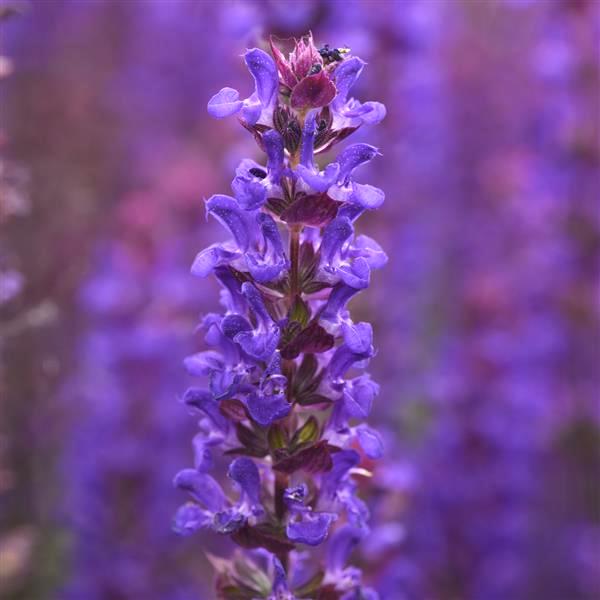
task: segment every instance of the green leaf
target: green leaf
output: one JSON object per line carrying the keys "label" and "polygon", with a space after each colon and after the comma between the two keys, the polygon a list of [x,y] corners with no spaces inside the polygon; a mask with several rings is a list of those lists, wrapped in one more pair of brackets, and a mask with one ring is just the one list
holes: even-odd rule
{"label": "green leaf", "polygon": [[289,314],[289,320],[297,322],[301,324],[303,328],[306,326],[310,318],[310,309],[308,305],[303,301],[300,295],[296,295]]}
{"label": "green leaf", "polygon": [[319,424],[316,418],[311,415],[304,424],[304,425],[297,430],[292,438],[290,447],[295,448],[302,444],[309,442],[315,442],[319,437]]}
{"label": "green leaf", "polygon": [[279,424],[275,423],[271,425],[271,426],[268,432],[268,441],[269,447],[271,451],[280,449],[287,448],[288,444],[288,437],[286,429]]}

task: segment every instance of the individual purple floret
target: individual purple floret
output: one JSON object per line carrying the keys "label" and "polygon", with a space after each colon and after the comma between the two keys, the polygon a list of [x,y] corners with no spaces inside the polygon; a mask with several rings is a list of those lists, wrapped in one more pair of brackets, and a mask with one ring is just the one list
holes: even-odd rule
{"label": "individual purple floret", "polygon": [[[384,266],[388,257],[374,240],[355,232],[357,218],[365,211],[381,207],[385,192],[355,179],[358,168],[379,156],[378,148],[364,143],[349,145],[328,165],[318,166],[314,157],[335,145],[364,124],[378,123],[385,115],[385,108],[377,102],[360,103],[348,94],[366,64],[346,49],[316,48],[310,34],[292,44],[287,57],[277,40],[271,39],[272,57],[261,49],[248,50],[244,58],[255,83],[255,92],[243,101],[233,88],[224,88],[207,103],[210,115],[219,118],[235,115],[254,136],[266,160],[242,159],[231,185],[233,196],[217,194],[206,200],[206,212],[226,229],[230,238],[198,253],[191,272],[202,278],[213,274],[221,284],[222,313],[205,315],[200,327],[208,348],[187,358],[185,365],[191,375],[205,378],[205,385],[187,390],[182,401],[199,420],[199,432],[194,439],[195,466],[178,472],[173,483],[190,497],[175,515],[174,530],[185,536],[205,528],[228,536],[246,552],[229,561],[211,558],[217,571],[217,598],[288,598],[375,599],[375,592],[363,586],[361,570],[347,564],[353,547],[368,533],[368,509],[357,493],[357,477],[370,475],[365,461],[383,456],[382,437],[365,423],[380,387],[363,371],[374,352],[372,326],[366,322],[354,323],[347,308],[352,297],[369,286],[371,271]],[[230,459],[226,478],[220,477],[214,466],[217,455]],[[309,549],[326,545],[325,556]]]}

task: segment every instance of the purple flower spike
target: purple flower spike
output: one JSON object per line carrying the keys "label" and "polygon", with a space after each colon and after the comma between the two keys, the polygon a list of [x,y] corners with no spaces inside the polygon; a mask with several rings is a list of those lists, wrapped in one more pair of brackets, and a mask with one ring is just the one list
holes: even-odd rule
{"label": "purple flower spike", "polygon": [[[213,560],[218,573],[216,597],[240,596],[273,600],[295,600],[303,597],[376,600],[378,594],[362,585],[362,571],[347,564],[350,553],[368,531],[369,511],[357,481],[368,472],[359,466],[362,459],[377,459],[384,453],[381,435],[365,423],[380,388],[367,374],[347,378],[349,369],[364,368],[375,353],[372,328],[367,322],[353,323],[347,306],[352,297],[370,286],[372,270],[386,265],[387,255],[372,238],[354,233],[360,215],[383,206],[385,191],[354,179],[355,169],[376,157],[378,149],[366,143],[351,144],[338,154],[337,160],[319,166],[314,159],[349,136],[357,127],[381,121],[386,109],[379,102],[360,102],[349,95],[366,64],[345,48],[317,47],[311,33],[289,43],[271,38],[272,57],[255,47],[243,55],[256,87],[245,100],[233,88],[224,88],[207,103],[210,114],[218,118],[237,114],[244,128],[250,131],[264,155],[258,162],[247,157],[239,162],[231,186],[233,197],[216,193],[206,203],[207,214],[217,219],[232,237],[224,243],[215,243],[196,255],[191,273],[201,278],[213,274],[220,283],[222,312],[204,315],[201,326],[207,347],[184,360],[189,375],[207,378],[206,386],[188,389],[182,400],[198,419],[199,431],[193,440],[194,469],[184,469],[175,477],[175,485],[193,498],[176,513],[172,528],[182,536],[205,528],[227,537],[240,547],[234,560]],[[234,491],[230,498],[210,474],[225,461]]]}

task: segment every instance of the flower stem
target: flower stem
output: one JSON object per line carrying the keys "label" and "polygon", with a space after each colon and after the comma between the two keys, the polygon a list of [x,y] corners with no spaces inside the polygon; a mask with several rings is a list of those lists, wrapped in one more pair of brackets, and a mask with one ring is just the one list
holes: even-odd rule
{"label": "flower stem", "polygon": [[292,225],[290,231],[290,260],[291,264],[290,275],[290,302],[293,303],[295,298],[300,293],[299,268],[299,258],[300,236],[300,227],[296,225]]}

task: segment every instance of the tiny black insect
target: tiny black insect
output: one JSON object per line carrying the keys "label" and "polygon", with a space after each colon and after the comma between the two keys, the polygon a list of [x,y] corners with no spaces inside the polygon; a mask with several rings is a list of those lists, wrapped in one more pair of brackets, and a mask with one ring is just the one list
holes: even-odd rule
{"label": "tiny black insect", "polygon": [[256,177],[260,179],[264,179],[267,175],[266,171],[262,169],[255,167],[250,169],[249,168],[249,173]]}
{"label": "tiny black insect", "polygon": [[346,47],[338,48],[331,48],[327,43],[318,51],[323,60],[325,65],[335,62],[339,62],[344,59],[344,55],[349,53],[350,49]]}
{"label": "tiny black insect", "polygon": [[322,66],[319,64],[314,64],[311,68],[309,75],[313,75],[318,73],[322,70]]}

